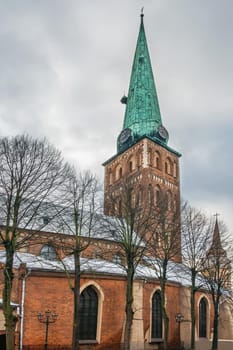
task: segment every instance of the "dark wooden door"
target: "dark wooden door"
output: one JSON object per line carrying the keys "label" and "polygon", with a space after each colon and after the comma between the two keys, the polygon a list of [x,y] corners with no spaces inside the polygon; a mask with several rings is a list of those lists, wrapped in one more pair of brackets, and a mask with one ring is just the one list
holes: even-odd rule
{"label": "dark wooden door", "polygon": [[1,334],[3,335],[0,335],[0,349],[2,350],[6,350],[6,338],[5,334]]}

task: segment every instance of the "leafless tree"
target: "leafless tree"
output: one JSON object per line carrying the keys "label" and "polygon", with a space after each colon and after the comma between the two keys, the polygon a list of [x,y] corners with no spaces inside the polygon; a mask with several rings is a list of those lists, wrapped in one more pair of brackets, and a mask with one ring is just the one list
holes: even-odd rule
{"label": "leafless tree", "polygon": [[164,349],[168,350],[169,324],[169,318],[166,306],[166,288],[168,276],[168,272],[175,269],[175,262],[181,262],[181,246],[180,223],[180,209],[178,204],[174,209],[169,202],[165,192],[161,190],[157,203],[153,206],[152,215],[150,218],[150,236],[148,250],[151,257],[148,260],[149,264],[154,268],[159,280],[161,292],[161,305],[164,328]]}
{"label": "leafless tree", "polygon": [[46,203],[46,210],[50,209],[49,203],[55,204],[61,201],[60,192],[60,188],[64,181],[67,171],[67,166],[64,162],[60,153],[45,140],[35,140],[28,136],[23,135],[9,138],[5,137],[0,138],[0,218],[1,222],[0,239],[0,243],[4,248],[6,256],[4,271],[3,302],[3,309],[5,318],[6,336],[6,346],[7,350],[14,350],[14,332],[17,319],[14,314],[11,302],[12,286],[14,277],[13,266],[14,253],[22,247],[32,236],[34,232],[39,230],[38,217],[43,210],[42,206]]}
{"label": "leafless tree", "polygon": [[197,290],[204,286],[199,283],[197,286],[197,276],[203,272],[203,263],[207,259],[206,254],[212,237],[211,222],[201,211],[194,208],[187,204],[182,211],[182,249],[183,263],[190,272],[191,283],[190,296],[190,304],[191,326],[191,333],[190,348],[195,350],[195,327],[196,323],[195,310],[195,295]]}
{"label": "leafless tree", "polygon": [[124,266],[126,273],[126,284],[125,307],[125,311],[126,319],[124,329],[124,335],[123,350],[130,350],[131,332],[134,315],[133,304],[134,299],[133,292],[133,285],[136,268],[141,261],[146,249],[146,239],[149,227],[150,208],[148,209],[142,208],[141,203],[141,194],[143,189],[136,186],[132,187],[126,180],[121,186],[118,192],[113,194],[108,199],[108,205],[113,216],[109,216],[105,217],[105,230],[109,232],[112,236],[112,239],[119,244],[124,262]]}
{"label": "leafless tree", "polygon": [[68,279],[69,286],[73,293],[74,312],[73,317],[72,350],[78,350],[80,347],[79,343],[80,339],[80,290],[81,266],[81,253],[89,247],[93,233],[97,234],[98,221],[99,197],[99,186],[96,177],[89,172],[77,173],[74,168],[70,170],[69,179],[66,186],[67,201],[65,202],[66,210],[62,211],[59,220],[63,223],[63,227],[66,233],[72,238],[72,242],[66,238],[58,245],[63,254],[72,257],[74,264],[74,270],[72,275],[66,267],[66,263],[62,260]]}
{"label": "leafless tree", "polygon": [[[216,217],[216,220],[214,228],[212,244],[211,245],[207,252],[206,258],[203,263],[203,273],[206,286],[211,295],[213,304],[214,311],[213,332],[212,346],[212,350],[218,350],[218,339],[219,317],[220,303],[222,297],[231,297],[231,277],[232,271],[231,267],[232,261],[232,256],[230,256],[230,252],[232,252],[232,239],[230,235],[225,231],[223,224],[219,225]],[[226,253],[229,252],[229,255]]]}

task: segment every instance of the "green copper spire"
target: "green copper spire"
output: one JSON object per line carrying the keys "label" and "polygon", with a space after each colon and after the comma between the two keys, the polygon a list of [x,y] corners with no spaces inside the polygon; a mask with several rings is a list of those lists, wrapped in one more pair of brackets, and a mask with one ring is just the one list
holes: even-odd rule
{"label": "green copper spire", "polygon": [[126,104],[126,109],[124,119],[123,129],[118,139],[118,151],[119,151],[126,147],[126,139],[129,147],[133,142],[134,143],[143,136],[147,136],[166,144],[168,139],[168,134],[166,130],[162,125],[160,110],[158,100],[153,74],[150,59],[144,27],[143,18],[143,13],[141,13],[141,20],[140,27],[130,80],[128,95],[128,97],[124,96],[121,100],[122,103]]}

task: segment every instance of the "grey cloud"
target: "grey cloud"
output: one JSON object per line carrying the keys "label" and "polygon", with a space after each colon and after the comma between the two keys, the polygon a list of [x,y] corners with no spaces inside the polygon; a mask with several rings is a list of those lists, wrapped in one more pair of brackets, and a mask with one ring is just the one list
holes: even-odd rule
{"label": "grey cloud", "polygon": [[[232,94],[233,88],[233,47],[231,38],[233,30],[233,2],[229,0],[216,1],[210,0],[148,1],[142,5],[141,1],[130,0],[126,2],[122,0],[78,1],[41,1],[14,0],[0,2],[0,44],[1,48],[0,63],[0,135],[24,132],[41,137],[45,136],[64,152],[65,157],[81,167],[90,168],[103,178],[103,170],[101,164],[116,152],[116,138],[122,127],[124,112],[124,108],[119,101],[124,92],[127,93],[133,56],[138,33],[141,7],[145,6],[145,15],[144,20],[163,120],[170,134],[170,145],[182,153],[181,167],[183,197],[207,207],[214,199],[227,213],[226,219],[229,225],[233,225],[232,216],[226,208],[233,206],[232,185],[232,164],[231,157],[233,124],[232,126],[233,104]],[[223,204],[223,197],[227,206]]]}

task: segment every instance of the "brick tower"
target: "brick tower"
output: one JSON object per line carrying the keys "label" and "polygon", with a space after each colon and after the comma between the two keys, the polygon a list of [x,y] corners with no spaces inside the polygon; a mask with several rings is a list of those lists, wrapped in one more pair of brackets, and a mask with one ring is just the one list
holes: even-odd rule
{"label": "brick tower", "polygon": [[171,212],[179,210],[180,202],[179,161],[180,154],[168,146],[168,133],[163,125],[158,100],[145,33],[143,19],[143,14],[141,14],[141,21],[131,75],[128,93],[128,97],[123,96],[121,102],[126,105],[123,128],[117,139],[117,153],[103,164],[105,167],[105,191],[104,206],[105,214],[109,215],[113,213],[109,199],[112,195],[119,195],[125,181],[131,184],[133,193],[136,190],[140,198],[138,202],[144,209],[152,203],[156,206],[162,193],[167,197],[168,208]]}

